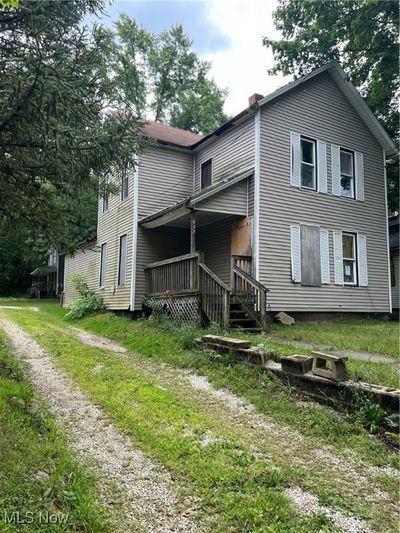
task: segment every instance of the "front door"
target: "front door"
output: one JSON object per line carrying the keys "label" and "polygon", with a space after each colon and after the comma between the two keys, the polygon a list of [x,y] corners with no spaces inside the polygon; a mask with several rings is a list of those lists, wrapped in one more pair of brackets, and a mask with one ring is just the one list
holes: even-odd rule
{"label": "front door", "polygon": [[252,273],[252,221],[253,223],[252,217],[245,217],[245,218],[232,222],[231,233],[231,250],[232,264],[240,268],[251,275]]}

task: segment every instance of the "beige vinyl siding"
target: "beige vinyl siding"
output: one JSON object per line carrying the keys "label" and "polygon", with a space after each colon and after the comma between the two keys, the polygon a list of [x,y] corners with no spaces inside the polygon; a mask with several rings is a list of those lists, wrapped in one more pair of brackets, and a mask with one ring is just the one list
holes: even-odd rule
{"label": "beige vinyl siding", "polygon": [[230,286],[231,251],[231,235],[232,217],[199,228],[197,232],[197,249],[204,253],[204,262],[210,269],[226,283]]}
{"label": "beige vinyl siding", "polygon": [[391,254],[394,267],[395,275],[395,286],[391,287],[392,295],[392,308],[398,310],[400,305],[400,270],[399,253],[399,249],[395,250],[392,250]]}
{"label": "beige vinyl siding", "polygon": [[[105,284],[103,288],[99,288],[99,283],[97,283],[97,291],[102,296],[107,307],[111,309],[120,310],[127,310],[130,306],[130,299],[132,256],[133,224],[134,192],[134,173],[131,169],[129,173],[128,197],[121,201],[121,190],[109,196],[109,208],[107,212],[102,213],[102,199],[99,200],[99,207],[97,237],[97,243],[99,247],[106,242],[107,244],[107,254]],[[120,237],[126,233],[127,237],[126,283],[122,286],[118,286],[119,253]],[[113,179],[118,186],[120,186],[119,176],[115,176]],[[100,253],[98,259],[98,270],[100,267]]]}
{"label": "beige vinyl siding", "polygon": [[64,307],[69,307],[73,300],[77,298],[78,294],[71,280],[73,274],[79,273],[87,283],[90,289],[95,290],[98,288],[99,279],[100,253],[99,247],[94,243],[91,244],[76,251],[74,255],[66,255],[65,258],[64,285]]}
{"label": "beige vinyl siding", "polygon": [[[156,212],[175,203],[192,194],[193,184],[193,157],[192,153],[160,147],[152,147],[139,157],[139,186],[138,209],[139,219]],[[135,293],[135,310],[140,310],[142,306],[142,299],[145,295],[145,279],[144,266],[149,263],[188,253],[190,249],[189,231],[184,229],[165,227],[150,229],[145,229],[139,226],[137,236],[136,288]]]}
{"label": "beige vinyl siding", "polygon": [[201,164],[212,157],[212,179],[214,184],[219,181],[224,177],[228,177],[232,174],[243,168],[254,166],[254,116],[252,116],[240,125],[216,139],[209,145],[195,153],[195,174],[194,193],[200,189],[200,180]]}
{"label": "beige vinyl siding", "polygon": [[[269,302],[273,310],[304,311],[326,311],[389,312],[389,294],[385,207],[385,193],[382,149],[360,118],[328,74],[324,73],[303,84],[299,89],[285,95],[264,106],[261,111],[260,196],[260,281],[270,289]],[[319,287],[305,287],[291,282],[290,225],[302,223],[314,224],[329,231],[331,285]],[[327,142],[328,194],[290,187],[290,131]],[[368,263],[368,287],[344,287],[332,285],[334,274],[332,231],[358,232],[366,236]],[[330,143],[362,153],[364,157],[365,179],[365,202],[332,196]]]}
{"label": "beige vinyl siding", "polygon": [[196,209],[215,212],[236,214],[246,216],[248,212],[248,190],[247,179],[231,186],[224,190],[201,202],[196,205]]}

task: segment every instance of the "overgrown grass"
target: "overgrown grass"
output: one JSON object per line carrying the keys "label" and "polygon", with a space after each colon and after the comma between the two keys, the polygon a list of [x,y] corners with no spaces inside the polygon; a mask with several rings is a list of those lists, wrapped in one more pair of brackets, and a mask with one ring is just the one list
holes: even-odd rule
{"label": "overgrown grass", "polygon": [[[44,531],[60,532],[69,531],[96,532],[111,531],[106,524],[104,509],[98,504],[94,477],[73,458],[55,424],[24,378],[17,362],[11,355],[4,334],[0,330],[0,418],[1,422],[0,443],[0,530],[6,532],[27,531],[31,532]],[[56,522],[49,525],[45,521],[50,514]],[[12,513],[19,513],[19,521],[28,520],[27,524],[18,524],[17,515]]]}
{"label": "overgrown grass", "polygon": [[362,321],[317,322],[297,323],[293,326],[288,326],[277,324],[272,324],[269,335],[292,341],[300,341],[318,345],[322,345],[341,350],[350,350],[384,354],[399,357],[399,324],[395,321],[364,320]]}

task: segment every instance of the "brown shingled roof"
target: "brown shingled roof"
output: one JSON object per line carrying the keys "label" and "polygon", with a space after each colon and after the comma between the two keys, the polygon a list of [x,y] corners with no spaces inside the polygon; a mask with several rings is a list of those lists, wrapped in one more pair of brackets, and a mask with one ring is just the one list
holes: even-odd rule
{"label": "brown shingled roof", "polygon": [[146,135],[161,142],[172,144],[184,147],[189,147],[201,140],[203,136],[184,130],[153,121],[147,121],[143,129]]}

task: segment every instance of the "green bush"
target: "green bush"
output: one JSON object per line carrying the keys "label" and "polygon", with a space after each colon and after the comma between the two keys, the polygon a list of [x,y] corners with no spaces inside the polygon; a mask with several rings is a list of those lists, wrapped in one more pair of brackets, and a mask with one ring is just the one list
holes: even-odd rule
{"label": "green bush", "polygon": [[74,274],[72,277],[72,281],[80,296],[71,304],[69,312],[65,316],[74,320],[83,318],[85,316],[99,312],[105,311],[105,307],[103,298],[90,289],[83,277],[79,274]]}
{"label": "green bush", "polygon": [[358,392],[355,396],[355,410],[354,417],[356,421],[366,429],[370,433],[376,433],[379,429],[386,421],[387,416],[385,410],[378,404],[372,401],[372,400],[366,393]]}

